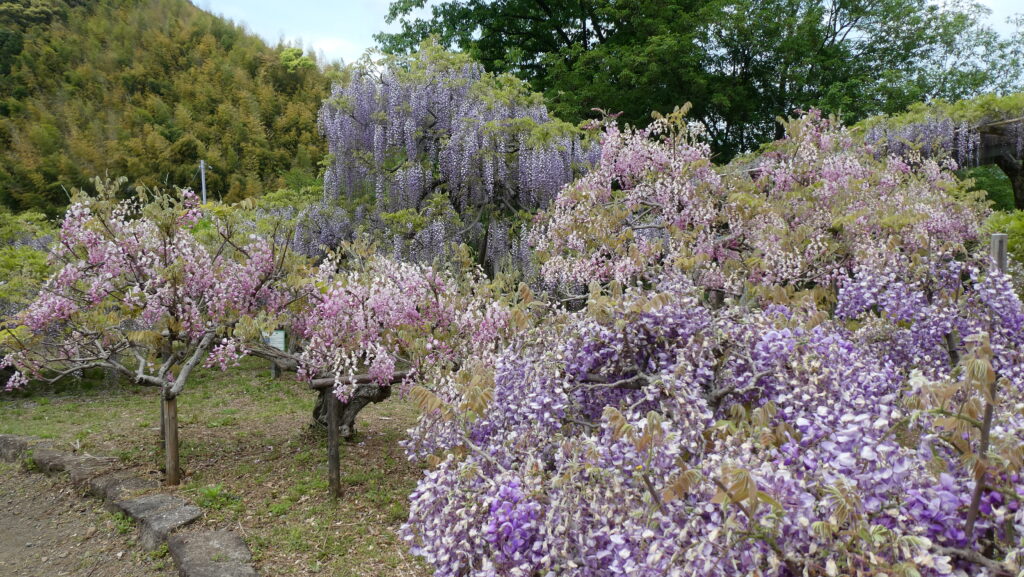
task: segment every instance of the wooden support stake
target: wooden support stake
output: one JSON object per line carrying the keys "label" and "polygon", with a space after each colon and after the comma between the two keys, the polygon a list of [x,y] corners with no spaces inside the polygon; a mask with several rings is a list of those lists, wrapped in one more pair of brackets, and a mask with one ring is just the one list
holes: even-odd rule
{"label": "wooden support stake", "polygon": [[161,393],[160,400],[160,440],[162,446],[166,441],[166,419],[165,402]]}
{"label": "wooden support stake", "polygon": [[165,454],[166,484],[169,486],[177,486],[180,482],[179,452],[178,437],[178,424],[176,402],[176,398],[168,399],[164,398],[163,402],[165,418]]}
{"label": "wooden support stake", "polygon": [[[165,407],[166,403],[161,389],[160,402],[160,436],[161,442],[166,449],[166,412]],[[161,361],[163,362],[170,358],[172,351],[172,344],[169,338],[169,331],[165,330],[162,334],[163,338],[161,342]]]}
{"label": "wooden support stake", "polygon": [[1004,233],[993,233],[991,236],[990,253],[991,257],[994,262],[997,269],[1002,273],[1006,273],[1008,265],[1008,235]]}
{"label": "wooden support stake", "polygon": [[341,497],[340,480],[339,426],[339,416],[340,402],[336,395],[329,389],[326,393],[326,401],[328,404],[328,456],[329,478],[329,491],[333,499]]}

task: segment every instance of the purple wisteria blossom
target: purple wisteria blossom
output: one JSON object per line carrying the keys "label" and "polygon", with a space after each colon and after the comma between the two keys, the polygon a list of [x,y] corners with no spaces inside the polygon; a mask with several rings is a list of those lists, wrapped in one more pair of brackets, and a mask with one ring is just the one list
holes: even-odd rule
{"label": "purple wisteria blossom", "polygon": [[1023,309],[1006,276],[993,270],[979,228],[987,209],[956,193],[961,186],[945,167],[927,160],[914,165],[881,157],[814,112],[788,124],[789,135],[755,161],[756,170],[714,169],[704,144],[670,118],[644,132],[606,127],[600,163],[592,173],[564,188],[530,236],[540,253],[544,279],[569,294],[573,309],[555,308],[509,339],[493,361],[486,405],[472,404],[456,382],[421,422],[407,445],[413,458],[430,455],[432,464],[413,493],[403,536],[440,576],[541,575],[598,576],[1013,575],[1024,565],[1021,465],[1024,461]]}

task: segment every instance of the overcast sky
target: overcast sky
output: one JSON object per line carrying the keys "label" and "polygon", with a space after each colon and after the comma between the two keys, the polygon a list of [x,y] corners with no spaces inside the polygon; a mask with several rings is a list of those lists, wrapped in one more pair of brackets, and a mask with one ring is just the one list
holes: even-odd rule
{"label": "overcast sky", "polygon": [[273,44],[282,39],[292,44],[301,43],[303,47],[319,52],[329,60],[341,59],[347,63],[358,59],[366,50],[374,45],[373,35],[384,30],[395,31],[397,26],[389,28],[384,21],[391,0],[193,0],[194,4],[205,10],[228,18],[254,32]]}
{"label": "overcast sky", "polygon": [[[395,27],[389,27],[384,23],[390,0],[335,0],[330,2],[321,0],[193,0],[194,3],[205,10],[221,15],[241,24],[273,44],[282,39],[294,44],[299,42],[306,48],[320,53],[330,60],[342,59],[346,62],[354,61],[366,50],[374,45],[373,34],[384,30],[393,31]],[[1024,11],[1019,0],[980,0],[992,10],[991,25],[1006,35],[1011,27],[1004,22],[1014,13]]]}

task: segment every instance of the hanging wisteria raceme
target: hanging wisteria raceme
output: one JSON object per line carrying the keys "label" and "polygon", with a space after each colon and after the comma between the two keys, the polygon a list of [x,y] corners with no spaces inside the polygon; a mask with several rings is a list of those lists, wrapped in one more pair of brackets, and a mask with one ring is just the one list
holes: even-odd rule
{"label": "hanging wisteria raceme", "polygon": [[[320,113],[320,127],[327,140],[332,161],[325,174],[325,201],[350,205],[372,197],[376,210],[355,221],[390,238],[383,245],[397,245],[400,257],[427,262],[444,253],[444,244],[455,240],[468,242],[482,252],[488,247],[483,238],[494,222],[518,217],[518,211],[531,212],[550,203],[560,189],[593,162],[597,147],[585,145],[573,127],[550,117],[539,95],[531,94],[519,80],[485,73],[483,67],[461,56],[446,53],[431,45],[425,45],[420,53],[374,66],[355,67],[349,80],[334,86]],[[433,196],[441,194],[454,213],[429,207]],[[445,222],[429,234],[416,236],[437,221]],[[502,259],[483,255],[481,263]],[[449,236],[463,230],[463,239]]]}
{"label": "hanging wisteria raceme", "polygon": [[990,164],[998,166],[1007,177],[1013,191],[1013,202],[1018,210],[1024,210],[1024,94],[1017,93],[1004,96],[986,95],[975,99],[951,103],[938,101],[913,107],[905,114],[888,117],[871,118],[863,122],[864,141],[873,147],[878,155],[895,155],[913,164],[924,158],[953,159],[961,169]]}
{"label": "hanging wisteria raceme", "polygon": [[331,250],[355,239],[357,232],[357,223],[363,220],[364,208],[357,208],[352,214],[338,207],[325,202],[319,202],[311,205],[297,215],[291,246],[297,253],[313,257],[323,257]]}
{"label": "hanging wisteria raceme", "polygon": [[414,458],[429,455],[432,464],[413,493],[404,538],[441,576],[556,575],[584,576],[1015,575],[1024,567],[1024,379],[1024,311],[1006,276],[993,269],[976,230],[986,211],[938,164],[877,160],[872,151],[814,113],[788,125],[789,137],[761,157],[754,170],[712,169],[703,146],[673,118],[645,133],[606,128],[601,166],[561,193],[535,238],[546,252],[544,274],[554,283],[591,286],[583,311],[550,313],[519,332],[476,385],[491,387],[474,403],[462,395],[421,396],[426,412],[407,447]]}
{"label": "hanging wisteria raceme", "polygon": [[956,160],[959,166],[975,166],[980,162],[981,136],[976,127],[972,126],[965,121],[955,122],[952,118],[937,116],[929,116],[924,121],[896,126],[891,126],[881,123],[872,126],[865,135],[865,141],[884,153],[909,158],[917,156],[927,158],[948,156]]}

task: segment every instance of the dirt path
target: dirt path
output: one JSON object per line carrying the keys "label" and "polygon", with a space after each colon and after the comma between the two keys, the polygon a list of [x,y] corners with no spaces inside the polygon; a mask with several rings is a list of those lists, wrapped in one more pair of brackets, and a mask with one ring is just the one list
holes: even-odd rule
{"label": "dirt path", "polygon": [[54,576],[103,577],[174,576],[173,563],[168,555],[148,555],[136,545],[137,528],[127,525],[103,510],[98,500],[83,496],[64,479],[24,472],[16,465],[0,462],[0,577],[49,577]]}

